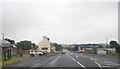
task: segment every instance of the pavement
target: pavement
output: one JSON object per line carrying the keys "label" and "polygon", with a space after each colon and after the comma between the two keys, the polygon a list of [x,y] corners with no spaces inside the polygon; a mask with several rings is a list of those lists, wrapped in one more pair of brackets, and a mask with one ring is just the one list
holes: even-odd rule
{"label": "pavement", "polygon": [[94,69],[92,68],[98,69],[109,68],[107,69],[111,68],[113,69],[113,68],[117,69],[118,68],[117,59],[113,58],[108,58],[104,56],[101,55],[87,54],[78,53],[70,52],[69,51],[65,54],[57,54],[53,56],[41,56],[41,57],[37,55],[38,56],[32,57],[23,58],[19,58],[17,59],[21,61],[21,62],[11,65],[7,66],[8,68],[11,67],[15,67],[13,68],[18,67],[27,67],[27,69],[31,69],[35,68],[36,69],[41,69],[39,68],[43,69],[48,68],[46,69],[50,68],[52,69],[55,68],[63,69],[66,68],[64,69],[68,68],[68,69],[72,68],[76,69],[74,68],[79,69],[90,69],[88,68]]}

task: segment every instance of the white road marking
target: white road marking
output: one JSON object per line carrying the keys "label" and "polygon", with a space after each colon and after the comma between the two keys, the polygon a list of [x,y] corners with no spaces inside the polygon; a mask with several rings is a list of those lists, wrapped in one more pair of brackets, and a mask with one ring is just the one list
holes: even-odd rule
{"label": "white road marking", "polygon": [[101,69],[103,67],[95,61],[97,59],[89,58],[96,63]]}
{"label": "white road marking", "polygon": [[82,56],[85,58],[87,56]]}
{"label": "white road marking", "polygon": [[113,62],[105,61],[105,63],[111,63]]}
{"label": "white road marking", "polygon": [[76,57],[78,57],[77,55]]}
{"label": "white road marking", "polygon": [[97,59],[93,58],[95,59],[93,60],[99,60]]}
{"label": "white road marking", "polygon": [[90,59],[95,61],[99,59],[91,58]]}
{"label": "white road marking", "polygon": [[102,66],[105,67],[111,67],[109,66]]}
{"label": "white road marking", "polygon": [[[75,60],[75,59],[68,55],[68,56],[72,58],[72,60],[76,62],[78,64],[85,69],[87,68],[79,62]],[[78,56],[77,55],[77,57],[78,57]]]}
{"label": "white road marking", "polygon": [[86,67],[79,62],[77,61],[76,60],[77,64],[78,64],[84,68],[86,69]]}
{"label": "white road marking", "polygon": [[93,60],[93,58],[89,58],[92,60]]}
{"label": "white road marking", "polygon": [[49,60],[52,60],[54,58],[49,58]]}
{"label": "white road marking", "polygon": [[73,58],[72,57],[73,61],[77,61]]}
{"label": "white road marking", "polygon": [[71,56],[67,54],[69,57]]}
{"label": "white road marking", "polygon": [[103,67],[98,63],[95,61],[94,61],[101,69]]}

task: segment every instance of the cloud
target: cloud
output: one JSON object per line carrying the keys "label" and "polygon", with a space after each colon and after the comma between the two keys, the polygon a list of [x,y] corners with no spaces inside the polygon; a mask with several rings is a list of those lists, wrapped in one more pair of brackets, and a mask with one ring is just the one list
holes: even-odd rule
{"label": "cloud", "polygon": [[55,2],[57,1],[50,2],[45,1],[41,2],[37,2],[39,3],[33,2],[7,2],[2,4],[2,12],[3,32],[4,34],[5,32],[6,36],[14,39],[17,41],[27,39],[37,43],[43,38],[41,37],[45,35],[49,37],[50,37],[51,41],[61,43],[79,43],[100,42],[104,42],[105,38],[108,37],[108,39],[116,39],[117,41],[117,32],[118,26],[117,28],[118,23],[117,16],[118,18],[117,9],[117,3],[115,2]]}

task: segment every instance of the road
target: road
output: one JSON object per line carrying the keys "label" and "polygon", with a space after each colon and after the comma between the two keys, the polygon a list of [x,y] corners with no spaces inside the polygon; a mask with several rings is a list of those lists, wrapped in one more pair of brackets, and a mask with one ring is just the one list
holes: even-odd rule
{"label": "road", "polygon": [[113,69],[113,66],[114,68],[117,64],[117,61],[113,60],[110,60],[109,62],[109,58],[104,58],[104,56],[96,55],[90,55],[77,53],[69,52],[69,51],[65,54],[59,54],[52,56],[45,56],[39,57],[41,56],[30,57],[23,59],[25,58],[18,59],[22,61],[23,62],[19,62],[19,63],[7,66],[8,67],[15,67],[13,68],[18,67],[29,67],[26,69],[30,69],[37,68],[35,69],[43,68],[47,68],[45,67],[49,68],[58,67],[60,69],[64,69],[64,68],[66,69],[68,66],[68,69],[73,68],[83,69],[87,69],[91,68],[92,69],[94,68],[97,69],[95,68],[100,69],[105,68],[109,68],[109,67]]}

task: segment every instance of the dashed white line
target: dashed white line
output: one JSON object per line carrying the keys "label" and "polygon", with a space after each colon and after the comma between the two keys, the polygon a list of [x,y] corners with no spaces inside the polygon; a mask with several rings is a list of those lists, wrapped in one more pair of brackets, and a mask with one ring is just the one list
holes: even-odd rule
{"label": "dashed white line", "polygon": [[78,64],[84,68],[86,69],[86,67],[79,62],[77,61],[76,60],[77,64]]}
{"label": "dashed white line", "polygon": [[93,60],[99,60],[97,59],[93,58],[95,59]]}
{"label": "dashed white line", "polygon": [[95,61],[94,61],[101,69],[103,67],[98,63]]}
{"label": "dashed white line", "polygon": [[49,58],[49,60],[52,60],[54,58]]}
{"label": "dashed white line", "polygon": [[31,67],[35,67],[39,65],[39,63],[37,63],[33,66]]}
{"label": "dashed white line", "polygon": [[101,69],[103,67],[95,61],[97,59],[89,58],[96,63]]}
{"label": "dashed white line", "polygon": [[77,61],[73,58],[72,57],[73,61]]}
{"label": "dashed white line", "polygon": [[[73,62],[74,61],[79,65],[85,69],[87,68],[79,62],[75,60],[75,59],[68,55],[68,56],[72,58]],[[78,56],[77,55],[77,57],[78,57]]]}
{"label": "dashed white line", "polygon": [[105,63],[111,63],[113,62],[105,61]]}
{"label": "dashed white line", "polygon": [[92,60],[93,60],[93,58],[89,58]]}
{"label": "dashed white line", "polygon": [[86,58],[86,56],[82,56],[85,58]]}
{"label": "dashed white line", "polygon": [[77,55],[76,57],[78,57]]}
{"label": "dashed white line", "polygon": [[109,66],[102,66],[105,67],[111,67]]}

